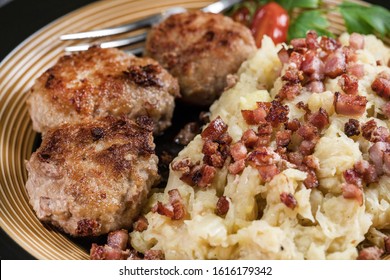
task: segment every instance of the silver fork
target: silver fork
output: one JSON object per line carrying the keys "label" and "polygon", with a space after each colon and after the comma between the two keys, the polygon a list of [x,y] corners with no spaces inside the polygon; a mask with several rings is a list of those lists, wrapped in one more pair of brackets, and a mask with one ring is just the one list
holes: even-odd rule
{"label": "silver fork", "polygon": [[[187,10],[181,7],[172,7],[159,14],[156,14],[140,20],[130,23],[114,27],[71,34],[65,34],[59,37],[62,40],[71,40],[92,39],[109,36],[121,34],[153,26],[174,14],[186,12]],[[103,48],[120,47],[127,46],[142,42],[146,39],[147,33],[146,32],[125,38],[98,43],[89,43],[65,47],[65,51],[70,52],[86,50],[92,46],[99,46]],[[241,2],[241,0],[221,0],[211,4],[201,9],[203,12],[218,13],[223,12],[237,3]],[[143,47],[130,50],[131,53],[138,54],[142,53]]]}

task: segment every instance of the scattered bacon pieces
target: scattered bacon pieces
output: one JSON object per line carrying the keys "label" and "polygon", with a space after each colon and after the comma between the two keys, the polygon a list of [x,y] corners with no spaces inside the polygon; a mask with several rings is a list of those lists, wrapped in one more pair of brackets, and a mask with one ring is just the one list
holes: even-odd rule
{"label": "scattered bacon pieces", "polygon": [[373,132],[377,129],[377,125],[375,121],[373,119],[363,124],[361,129],[362,131],[362,135],[366,140],[370,141],[372,137]]}
{"label": "scattered bacon pieces", "polygon": [[297,202],[293,194],[285,192],[284,192],[280,194],[280,198],[281,202],[285,204],[288,208],[293,209],[297,206]]}
{"label": "scattered bacon pieces", "polygon": [[390,175],[390,144],[385,142],[376,142],[376,143],[372,145],[369,149],[369,155],[370,159],[374,164],[376,171],[379,176],[383,174],[384,173],[388,175]]}
{"label": "scattered bacon pieces", "polygon": [[360,125],[360,124],[358,120],[354,119],[349,119],[348,122],[346,122],[344,126],[344,130],[345,134],[349,137],[356,136],[360,134],[360,129],[359,131]]}
{"label": "scattered bacon pieces", "polygon": [[273,127],[277,127],[280,124],[284,123],[288,121],[288,117],[289,109],[287,105],[283,106],[279,101],[273,100],[271,103],[271,107],[269,112],[266,117],[266,121],[270,122],[271,123]]}
{"label": "scattered bacon pieces", "polygon": [[363,114],[365,112],[367,101],[366,97],[357,95],[352,95],[342,94],[338,92],[336,92],[334,96],[334,104],[336,113],[339,114],[351,116],[359,116]]}
{"label": "scattered bacon pieces", "polygon": [[292,132],[289,130],[286,130],[282,131],[278,131],[276,134],[276,142],[277,146],[285,147],[288,146],[291,140]]}
{"label": "scattered bacon pieces", "polygon": [[319,111],[316,112],[308,115],[308,122],[319,129],[320,130],[321,130],[326,127],[329,123],[329,117],[327,112],[322,108],[320,108]]}
{"label": "scattered bacon pieces", "polygon": [[140,216],[134,223],[133,227],[135,231],[141,232],[145,231],[148,227],[148,221],[144,216]]}
{"label": "scattered bacon pieces", "polygon": [[107,245],[98,245],[95,243],[93,243],[90,250],[90,259],[93,260],[126,260],[130,255],[130,251],[128,250],[123,251],[123,250],[117,248],[113,248]]}
{"label": "scattered bacon pieces", "polygon": [[238,174],[244,170],[245,168],[245,159],[241,159],[241,160],[236,161],[230,164],[228,168],[229,173],[233,174],[234,175]]}
{"label": "scattered bacon pieces", "polygon": [[168,191],[169,200],[169,204],[164,204],[158,200],[157,204],[152,207],[151,211],[155,213],[157,212],[158,214],[166,216],[172,219],[173,220],[180,220],[184,218],[186,214],[185,206],[184,206],[182,198],[178,190],[177,189],[173,189]]}
{"label": "scattered bacon pieces", "polygon": [[322,60],[317,56],[315,51],[309,51],[305,53],[303,62],[302,62],[300,70],[301,69],[309,78],[309,80],[321,80],[324,78],[325,66]]}
{"label": "scattered bacon pieces", "polygon": [[169,203],[172,205],[173,209],[173,213],[174,213],[173,217],[170,217],[174,220],[180,220],[184,218],[186,214],[186,210],[181,196],[178,190],[177,189],[173,189],[168,191],[169,199]]}
{"label": "scattered bacon pieces", "polygon": [[261,178],[266,182],[268,182],[272,180],[274,176],[275,176],[280,173],[280,171],[275,164],[272,164],[270,165],[256,166]]}
{"label": "scattered bacon pieces", "polygon": [[379,73],[373,82],[371,86],[372,90],[379,96],[386,99],[386,100],[390,100],[390,74],[384,71],[380,73]]}
{"label": "scattered bacon pieces", "polygon": [[320,42],[320,47],[326,52],[332,52],[336,50],[336,49],[341,47],[341,44],[333,38],[325,37],[327,36],[322,36]]}
{"label": "scattered bacon pieces", "polygon": [[229,200],[225,197],[227,196],[221,196],[218,200],[216,206],[216,214],[220,216],[222,216],[226,215],[229,210],[230,205]]}
{"label": "scattered bacon pieces", "polygon": [[306,89],[311,92],[318,93],[324,92],[325,91],[325,87],[323,82],[321,81],[310,81],[309,83],[305,85]]}
{"label": "scattered bacon pieces", "polygon": [[324,71],[327,76],[331,78],[335,78],[340,75],[346,72],[346,60],[344,52],[341,50],[337,50],[329,54],[325,61]]}
{"label": "scattered bacon pieces", "polygon": [[265,118],[267,113],[264,109],[265,108],[257,108],[253,110],[241,110],[241,113],[243,117],[247,124],[251,125],[255,125],[260,123],[265,122]]}
{"label": "scattered bacon pieces", "polygon": [[343,172],[343,176],[345,180],[348,184],[352,184],[356,186],[362,186],[362,180],[359,173],[354,169],[348,169]]}
{"label": "scattered bacon pieces", "polygon": [[368,184],[379,181],[378,180],[378,175],[374,165],[370,164],[368,161],[363,160],[359,161],[354,165],[354,169],[364,181]]}
{"label": "scattered bacon pieces", "polygon": [[144,259],[147,260],[164,260],[165,258],[165,257],[164,253],[160,250],[146,250],[144,254]]}
{"label": "scattered bacon pieces", "polygon": [[364,205],[363,204],[363,194],[362,189],[357,186],[354,184],[347,183],[343,183],[341,187],[342,189],[342,194],[345,199],[353,199],[357,200],[360,206]]}
{"label": "scattered bacon pieces", "polygon": [[364,65],[362,64],[353,63],[349,63],[346,70],[349,75],[352,75],[359,79],[363,78],[364,74]]}
{"label": "scattered bacon pieces", "polygon": [[379,260],[382,255],[384,252],[383,250],[375,246],[371,246],[373,247],[368,247],[361,250],[358,255],[357,260]]}
{"label": "scattered bacon pieces", "polygon": [[202,132],[201,135],[202,139],[208,139],[214,141],[218,140],[219,137],[227,131],[228,127],[220,117],[218,117],[212,121]]}
{"label": "scattered bacon pieces", "polygon": [[128,231],[124,229],[120,229],[122,230],[117,230],[109,233],[107,239],[107,245],[113,248],[119,249],[121,250],[125,250],[127,246],[129,236],[128,235]]}
{"label": "scattered bacon pieces", "polygon": [[190,168],[193,166],[189,158],[184,158],[184,159],[172,162],[171,165],[172,170],[177,171],[185,172],[186,173],[190,172]]}
{"label": "scattered bacon pieces", "polygon": [[238,142],[230,146],[230,151],[231,155],[235,162],[236,161],[241,160],[241,159],[245,159],[247,155],[247,151],[248,152],[246,147],[242,142]]}
{"label": "scattered bacon pieces", "polygon": [[350,75],[344,74],[342,74],[338,82],[341,88],[346,94],[355,95],[358,93],[358,79],[355,77]]}
{"label": "scattered bacon pieces", "polygon": [[259,137],[255,134],[257,133],[251,129],[247,129],[243,134],[241,138],[241,140],[245,145],[248,148],[253,148],[257,142],[258,138]]}
{"label": "scattered bacon pieces", "polygon": [[319,182],[316,174],[314,170],[312,169],[307,169],[306,172],[307,172],[307,176],[305,180],[303,182],[306,188],[309,189],[317,188],[319,186]]}

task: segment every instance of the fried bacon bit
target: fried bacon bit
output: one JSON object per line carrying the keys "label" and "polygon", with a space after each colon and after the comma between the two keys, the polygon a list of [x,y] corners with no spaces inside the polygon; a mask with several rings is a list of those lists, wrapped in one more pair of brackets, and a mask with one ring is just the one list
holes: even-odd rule
{"label": "fried bacon bit", "polygon": [[273,127],[277,127],[280,124],[284,123],[288,121],[288,117],[289,109],[287,105],[283,106],[279,101],[273,100],[271,103],[271,107],[269,112],[266,117],[266,121],[271,123]]}
{"label": "fried bacon bit", "polygon": [[278,100],[280,100],[280,101],[285,99],[289,100],[293,100],[294,98],[300,94],[301,89],[301,85],[298,83],[291,83],[289,82],[284,84],[277,95]]}
{"label": "fried bacon bit", "polygon": [[377,142],[369,148],[369,156],[371,160],[374,164],[376,171],[379,176],[385,173],[386,175],[390,175],[390,144],[385,142]]}
{"label": "fried bacon bit", "polygon": [[267,114],[267,112],[263,109],[265,108],[257,108],[253,110],[241,110],[241,113],[243,117],[247,124],[252,125],[256,125],[260,123],[265,122],[265,118]]}
{"label": "fried bacon bit", "polygon": [[189,158],[185,158],[174,162],[172,162],[171,166],[172,170],[176,171],[180,171],[186,173],[190,172],[191,167],[193,167],[193,165],[190,160]]}
{"label": "fried bacon bit", "polygon": [[285,129],[291,130],[293,132],[297,131],[301,125],[298,119],[294,119],[286,123],[285,124]]}
{"label": "fried bacon bit", "polygon": [[290,41],[290,44],[294,47],[292,48],[297,49],[306,48],[307,47],[306,43],[306,39],[304,38],[295,38]]}
{"label": "fried bacon bit", "polygon": [[361,129],[362,131],[362,135],[366,140],[370,141],[372,137],[373,133],[377,128],[377,124],[376,123],[373,119],[363,124]]}
{"label": "fried bacon bit", "polygon": [[253,148],[257,142],[258,138],[258,137],[255,132],[251,129],[247,129],[243,134],[241,138],[242,143],[244,143],[247,148]]}
{"label": "fried bacon bit", "polygon": [[146,250],[144,254],[144,259],[147,260],[164,260],[165,258],[165,257],[164,253],[160,250]]}
{"label": "fried bacon bit", "polygon": [[337,41],[335,39],[326,37],[327,36],[322,36],[320,42],[320,47],[326,52],[332,52],[338,48],[342,47],[341,46],[341,44]]}
{"label": "fried bacon bit", "polygon": [[141,232],[145,231],[148,227],[148,221],[144,216],[140,216],[134,223],[133,227],[135,231]]}
{"label": "fried bacon bit", "polygon": [[371,246],[373,247],[368,247],[361,250],[358,255],[357,260],[379,260],[382,255],[384,252],[383,250],[375,246]]}
{"label": "fried bacon bit", "polygon": [[173,208],[173,213],[174,213],[173,217],[170,217],[174,220],[180,220],[184,218],[186,214],[185,206],[184,206],[182,198],[178,190],[177,189],[173,189],[168,191],[169,199],[169,201]]}
{"label": "fried bacon bit", "polygon": [[320,108],[319,111],[316,112],[308,115],[308,122],[319,129],[320,130],[321,130],[326,127],[329,123],[329,117],[327,111],[322,108]]}
{"label": "fried bacon bit", "polygon": [[335,110],[337,114],[356,116],[360,116],[361,115],[365,112],[367,101],[366,97],[357,95],[353,95],[341,94],[337,91],[334,96],[334,102]]}
{"label": "fried bacon bit", "polygon": [[358,80],[356,77],[345,74],[343,74],[340,78],[338,82],[341,88],[346,94],[355,95],[358,93]]}
{"label": "fried bacon bit", "polygon": [[319,168],[319,159],[312,155],[309,155],[304,157],[302,163],[311,169],[315,170]]}
{"label": "fried bacon bit", "polygon": [[117,248],[113,248],[107,245],[102,246],[95,243],[93,243],[90,250],[90,259],[93,260],[126,260],[130,255],[130,251],[128,250],[123,251],[123,250]]}
{"label": "fried bacon bit", "polygon": [[357,200],[360,206],[364,205],[363,204],[363,194],[362,189],[357,186],[358,185],[347,183],[343,183],[341,187],[342,189],[342,194],[345,199],[353,199]]}
{"label": "fried bacon bit", "polygon": [[224,165],[226,159],[229,155],[229,149],[228,145],[231,143],[232,139],[227,132],[227,126],[219,117],[212,121],[209,125],[202,133],[202,139],[204,140],[204,144],[202,149],[203,155],[204,153],[203,162],[215,168],[222,168]]}
{"label": "fried bacon bit", "polygon": [[188,172],[183,173],[180,179],[186,183],[191,186],[199,186],[200,188],[204,188],[209,186],[211,184],[214,177],[216,173],[216,169],[212,166],[211,166],[204,164],[202,165],[196,165],[191,168],[189,172]]}
{"label": "fried bacon bit", "polygon": [[343,172],[343,176],[345,180],[348,184],[352,184],[356,186],[362,186],[362,179],[360,178],[360,174],[354,169],[348,169]]}
{"label": "fried bacon bit", "polygon": [[311,141],[315,140],[319,137],[319,133],[317,127],[308,123],[305,124],[299,127],[298,131],[297,129],[297,134],[303,138],[304,140],[308,140]]}
{"label": "fried bacon bit", "polygon": [[216,214],[220,216],[222,216],[226,215],[229,210],[230,205],[229,200],[225,197],[227,196],[221,196],[218,200],[216,206]]}
{"label": "fried bacon bit", "polygon": [[297,202],[293,194],[285,192],[283,192],[280,194],[280,198],[281,202],[285,204],[288,208],[293,209],[297,206]]}
{"label": "fried bacon bit", "polygon": [[288,146],[291,141],[292,132],[289,130],[286,130],[282,131],[278,131],[276,134],[276,142],[277,146],[284,147]]}
{"label": "fried bacon bit", "polygon": [[276,165],[274,164],[272,164],[270,165],[256,166],[261,178],[266,182],[267,182],[271,181],[274,176],[280,173],[280,171]]}
{"label": "fried bacon bit", "polygon": [[301,166],[302,165],[304,156],[301,153],[297,152],[291,152],[287,154],[288,158],[288,161],[297,166]]}
{"label": "fried bacon bit", "polygon": [[304,80],[303,72],[298,70],[296,67],[293,67],[289,66],[285,73],[281,78],[284,81],[286,81],[292,84],[295,84],[300,82]]}
{"label": "fried bacon bit", "polygon": [[214,141],[218,140],[219,137],[227,131],[228,127],[220,117],[218,117],[212,121],[202,132],[201,135],[202,139],[208,139]]}
{"label": "fried bacon bit", "polygon": [[289,56],[288,50],[283,47],[279,50],[278,54],[279,60],[283,63],[281,64],[285,64],[288,63],[290,54]]}
{"label": "fried bacon bit", "polygon": [[352,33],[349,38],[349,46],[353,49],[357,50],[365,48],[364,47],[364,36],[360,34],[356,33]]}
{"label": "fried bacon bit", "polygon": [[142,260],[142,258],[139,253],[140,252],[135,251],[137,250],[131,249],[129,253],[129,258],[128,256],[127,260]]}
{"label": "fried bacon bit", "polygon": [[362,160],[355,163],[354,168],[354,169],[364,181],[368,184],[375,182],[377,182],[378,178],[378,175],[376,171],[375,166],[371,164],[368,161]]}
{"label": "fried bacon bit", "polygon": [[258,147],[258,148],[250,153],[249,154],[246,160],[251,166],[257,168],[261,178],[265,181],[268,182],[276,175],[280,172],[275,163],[273,162],[275,161],[274,156],[267,148],[263,147]]}
{"label": "fried bacon bit", "polygon": [[303,55],[297,52],[292,52],[289,59],[289,63],[292,65],[293,65],[298,69],[300,69],[303,61]]}
{"label": "fried bacon bit", "polygon": [[107,245],[113,248],[119,249],[121,250],[125,250],[127,246],[128,240],[128,231],[124,229],[120,229],[122,230],[117,230],[109,233],[107,239]]}
{"label": "fried bacon bit", "polygon": [[180,220],[184,218],[186,214],[186,211],[180,194],[178,190],[177,189],[173,189],[169,191],[168,192],[169,200],[169,204],[163,204],[162,202],[158,201],[156,205],[153,206],[151,210],[154,213],[158,212],[157,213],[161,215],[167,216],[173,220]]}
{"label": "fried bacon bit", "polygon": [[325,87],[323,82],[321,81],[311,81],[305,85],[306,89],[311,92],[318,93],[324,92],[325,91]]}
{"label": "fried bacon bit", "polygon": [[247,155],[247,151],[248,152],[246,147],[242,142],[238,142],[230,146],[230,151],[231,155],[235,162],[236,161],[241,160],[241,159],[245,159]]}
{"label": "fried bacon bit", "polygon": [[329,54],[325,61],[324,71],[326,76],[330,77],[331,78],[335,78],[340,75],[346,72],[346,58],[344,52],[341,50],[337,50]]}
{"label": "fried bacon bit", "polygon": [[390,100],[390,74],[384,71],[379,73],[373,82],[371,86],[372,90],[379,96],[386,99],[386,100]]}
{"label": "fried bacon bit", "polygon": [[360,134],[360,129],[359,131],[360,125],[360,124],[358,120],[354,119],[349,119],[348,122],[346,122],[344,126],[344,130],[345,134],[349,137],[356,136]]}
{"label": "fried bacon bit", "polygon": [[245,169],[245,159],[241,159],[241,160],[236,161],[230,164],[228,168],[229,173],[233,174],[234,175],[238,174]]}
{"label": "fried bacon bit", "polygon": [[319,49],[319,44],[317,40],[318,36],[316,32],[317,31],[311,30],[307,32],[306,37],[306,44],[309,49],[316,50],[318,47]]}
{"label": "fried bacon bit", "polygon": [[349,63],[347,66],[347,73],[350,75],[354,76],[359,79],[363,78],[364,74],[364,65],[362,64],[353,63]]}
{"label": "fried bacon bit", "polygon": [[305,180],[303,182],[305,186],[307,189],[311,189],[315,188],[319,186],[319,182],[317,178],[317,176],[314,170],[309,168],[309,169],[306,170],[307,174],[307,176]]}
{"label": "fried bacon bit", "polygon": [[301,69],[309,78],[309,80],[321,80],[324,78],[324,74],[325,66],[321,59],[317,56],[315,51],[312,50],[305,53],[304,58],[304,59],[301,65]]}
{"label": "fried bacon bit", "polygon": [[171,218],[174,216],[173,207],[170,205],[164,205],[162,202],[158,201],[157,204],[156,204],[151,208],[151,212],[156,213],[156,212],[161,215],[166,216],[170,218]]}

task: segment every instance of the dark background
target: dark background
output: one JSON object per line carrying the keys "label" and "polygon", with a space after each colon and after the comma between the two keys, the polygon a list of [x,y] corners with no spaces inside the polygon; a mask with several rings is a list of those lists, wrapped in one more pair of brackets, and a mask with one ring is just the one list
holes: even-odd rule
{"label": "dark background", "polygon": [[[7,55],[25,39],[38,30],[47,24],[63,15],[88,4],[95,0],[0,0],[0,5],[6,2],[8,2],[0,7],[0,61],[2,61]],[[22,259],[26,260],[35,259],[21,248],[0,229],[0,260],[8,259],[13,260]],[[370,0],[371,3],[378,4],[390,9],[390,0]]]}

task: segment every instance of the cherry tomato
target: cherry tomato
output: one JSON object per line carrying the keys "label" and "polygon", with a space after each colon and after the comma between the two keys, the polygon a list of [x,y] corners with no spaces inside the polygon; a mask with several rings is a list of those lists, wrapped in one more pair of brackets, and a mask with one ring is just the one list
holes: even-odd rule
{"label": "cherry tomato", "polygon": [[238,8],[231,16],[233,20],[242,24],[248,27],[250,26],[251,22],[250,23],[251,17],[251,15],[249,10],[247,7],[243,6],[243,7]]}
{"label": "cherry tomato", "polygon": [[275,44],[285,42],[287,38],[287,34],[289,23],[289,17],[287,11],[282,7],[278,4],[274,2],[271,2],[257,9],[254,15],[253,20],[251,26],[251,30],[256,42],[257,47],[261,47],[261,41],[264,35],[268,35],[274,42]]}

